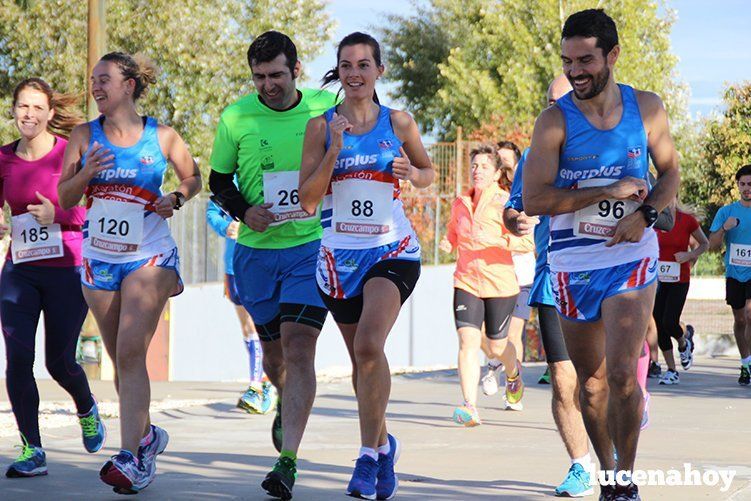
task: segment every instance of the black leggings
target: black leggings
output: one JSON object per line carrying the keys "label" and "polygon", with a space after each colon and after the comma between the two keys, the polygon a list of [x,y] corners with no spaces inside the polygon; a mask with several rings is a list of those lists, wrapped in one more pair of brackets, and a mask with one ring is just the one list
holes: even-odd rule
{"label": "black leggings", "polygon": [[683,308],[685,304],[689,287],[689,283],[671,283],[659,282],[657,289],[654,306],[653,314],[657,327],[659,348],[663,351],[668,351],[672,350],[673,346],[671,338],[680,339],[684,332],[680,325],[680,320]]}
{"label": "black leggings", "polygon": [[0,318],[5,342],[7,359],[6,382],[9,398],[20,432],[30,445],[41,447],[38,419],[39,395],[33,372],[35,352],[35,336],[41,311],[44,311],[45,349],[46,367],[51,376],[73,397],[78,413],[83,414],[91,409],[93,401],[85,373],[75,360],[76,343],[87,312],[87,307],[82,292],[78,267],[47,267],[24,264],[15,265],[10,261],[6,261],[0,276]]}
{"label": "black leggings", "polygon": [[454,313],[456,329],[464,327],[472,327],[481,331],[484,323],[486,337],[493,340],[501,340],[507,337],[512,314],[514,310],[518,294],[506,297],[479,298],[470,293],[458,288],[454,288]]}
{"label": "black leggings", "polygon": [[541,337],[546,356],[546,360],[548,364],[570,360],[565,343],[558,314],[554,306],[551,306],[538,304],[538,318]]}

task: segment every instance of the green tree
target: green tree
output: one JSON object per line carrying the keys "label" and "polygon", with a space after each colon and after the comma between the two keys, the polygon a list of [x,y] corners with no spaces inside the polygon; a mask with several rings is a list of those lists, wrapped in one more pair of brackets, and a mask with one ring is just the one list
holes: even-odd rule
{"label": "green tree", "polygon": [[724,94],[724,111],[721,116],[709,120],[706,124],[702,163],[700,165],[701,172],[696,174],[701,180],[698,184],[697,191],[698,199],[706,201],[713,216],[716,208],[738,199],[739,195],[734,177],[736,172],[741,166],[751,163],[751,81],[728,86]]}
{"label": "green tree", "polygon": [[[163,70],[158,82],[139,105],[143,111],[174,127],[185,139],[204,171],[213,141],[214,128],[222,109],[251,88],[250,72],[247,66],[246,53],[249,42],[261,32],[274,28],[287,33],[296,43],[301,59],[310,60],[333,35],[334,24],[325,11],[326,0],[290,0],[283,2],[263,0],[108,0],[107,7],[108,50],[122,50],[132,53],[141,52],[152,58]],[[60,92],[84,92],[86,87],[86,34],[87,20],[86,1],[50,0],[43,2],[0,2],[0,108],[10,110],[13,86],[28,76],[41,76]],[[7,142],[17,135],[13,125],[4,120],[0,127],[0,141]]]}
{"label": "green tree", "polygon": [[412,112],[425,131],[432,131],[442,138],[452,138],[457,125],[471,131],[500,116],[509,123],[528,127],[546,103],[544,97],[549,82],[561,71],[560,54],[560,32],[566,17],[572,13],[590,7],[602,7],[617,22],[622,53],[617,66],[617,80],[661,94],[673,118],[683,117],[685,108],[684,88],[675,78],[676,57],[670,52],[669,35],[675,16],[673,11],[651,0],[575,0],[554,2],[550,0],[503,0],[492,2],[481,0],[431,0],[427,6],[416,8],[415,13],[407,16],[388,16],[378,35],[387,43],[386,60],[389,67],[388,78],[397,85],[392,97],[403,97],[405,106]]}

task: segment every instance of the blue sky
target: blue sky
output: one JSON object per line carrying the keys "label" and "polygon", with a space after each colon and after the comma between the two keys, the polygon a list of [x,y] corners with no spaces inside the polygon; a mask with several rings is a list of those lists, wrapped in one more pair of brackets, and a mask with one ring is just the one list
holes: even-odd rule
{"label": "blue sky", "polygon": [[[751,23],[751,0],[671,0],[666,4],[677,12],[678,17],[671,34],[673,52],[679,57],[678,71],[681,79],[690,85],[691,93],[689,104],[691,113],[707,115],[719,105],[721,93],[727,83],[751,79],[751,40],[749,36]],[[382,19],[380,14],[384,12],[406,14],[411,10],[411,4],[406,0],[383,0],[373,1],[331,0],[329,10],[338,23],[334,40],[338,41],[345,35],[354,31],[370,31],[370,27]],[[317,81],[335,62],[335,51],[333,45],[308,65],[308,74]]]}

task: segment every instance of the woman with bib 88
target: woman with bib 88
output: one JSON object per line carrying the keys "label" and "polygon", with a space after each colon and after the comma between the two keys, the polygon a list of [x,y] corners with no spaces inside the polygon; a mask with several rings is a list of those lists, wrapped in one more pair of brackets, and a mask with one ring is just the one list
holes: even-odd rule
{"label": "woman with bib 88", "polygon": [[[146,363],[146,353],[167,299],[182,292],[177,249],[166,221],[185,201],[198,193],[201,186],[200,174],[181,137],[171,128],[157,123],[154,118],[138,115],[136,101],[156,79],[156,67],[146,58],[114,51],[102,57],[92,71],[92,92],[101,116],[73,130],[65,156],[63,174],[58,188],[62,207],[74,206],[85,193],[89,209],[84,227],[82,282],[86,299],[97,321],[106,349],[115,363],[115,382],[120,401],[121,451],[103,466],[99,476],[118,493],[132,493],[143,489],[153,480],[156,456],[166,448],[168,437],[164,430],[149,423],[150,392]],[[172,164],[180,184],[177,191],[163,196],[161,186],[168,164]]]}
{"label": "woman with bib 88", "polygon": [[393,468],[399,453],[399,442],[386,431],[385,414],[390,392],[390,373],[383,346],[402,306],[413,290],[420,273],[420,246],[399,198],[401,179],[418,188],[429,187],[434,177],[433,167],[422,143],[416,123],[407,113],[380,106],[375,93],[375,83],[384,71],[378,42],[366,33],[351,33],[340,42],[337,52],[337,67],[324,76],[324,84],[340,81],[345,96],[342,103],[309,122],[306,130],[300,176],[300,204],[307,213],[314,213],[323,199],[321,221],[323,233],[316,274],[320,294],[340,328],[353,363],[353,381],[358,402],[362,449],[346,494],[368,499],[390,499],[396,493],[397,481]]}
{"label": "woman with bib 88", "polygon": [[[6,471],[7,477],[28,477],[47,474],[46,457],[42,448],[38,419],[39,395],[33,372],[35,353],[35,336],[40,315],[44,311],[45,361],[49,374],[73,397],[82,429],[84,446],[88,452],[96,452],[104,445],[105,431],[85,374],[75,359],[76,342],[88,310],[78,279],[81,262],[81,226],[85,217],[85,209],[79,206],[64,210],[58,205],[56,186],[63,164],[63,156],[67,142],[60,134],[67,135],[73,127],[83,121],[76,109],[79,100],[76,96],[56,93],[40,78],[29,78],[18,84],[13,95],[13,117],[21,138],[0,148],[0,207],[7,201],[11,210],[12,241],[0,280],[0,312],[7,355],[6,382],[9,397],[23,443],[22,452]],[[9,231],[0,212],[0,239]]]}

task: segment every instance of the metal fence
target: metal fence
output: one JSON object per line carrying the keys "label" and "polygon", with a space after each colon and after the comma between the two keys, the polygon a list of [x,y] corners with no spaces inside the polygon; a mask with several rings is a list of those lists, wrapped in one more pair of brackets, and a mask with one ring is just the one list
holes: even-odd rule
{"label": "metal fence", "polygon": [[[469,181],[469,150],[475,144],[459,140],[455,142],[430,144],[426,147],[436,169],[436,181],[429,189],[419,191],[405,185],[402,195],[405,211],[414,226],[423,249],[423,262],[428,264],[451,263],[454,257],[439,250],[438,245],[444,233],[454,198],[465,189]],[[217,281],[222,279],[224,242],[207,224],[205,215],[209,195],[203,194],[189,202],[169,220],[170,228],[180,250],[182,278],[186,284]]]}

